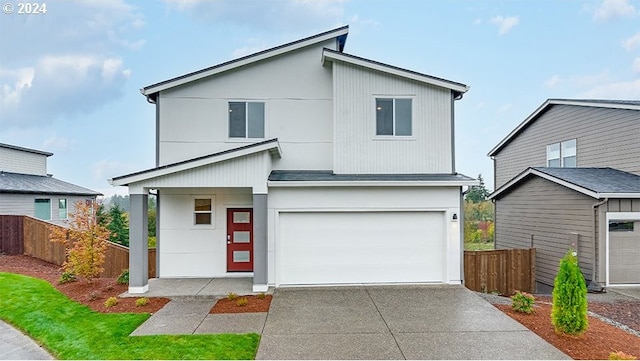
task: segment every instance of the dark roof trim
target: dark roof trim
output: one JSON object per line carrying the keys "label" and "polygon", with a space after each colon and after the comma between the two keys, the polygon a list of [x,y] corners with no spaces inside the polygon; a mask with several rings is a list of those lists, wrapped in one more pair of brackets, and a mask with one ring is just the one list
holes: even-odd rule
{"label": "dark roof trim", "polygon": [[154,172],[165,170],[183,165],[186,165],[197,162],[216,158],[225,155],[227,155],[257,148],[271,144],[273,144],[272,148],[276,148],[275,154],[280,155],[279,143],[277,138],[271,139],[230,149],[215,153],[194,158],[149,169],[144,170],[121,176],[115,177],[109,180],[110,183],[116,183],[120,180],[127,178],[134,177]]}
{"label": "dark roof trim", "polygon": [[84,193],[72,193],[61,191],[35,191],[27,190],[23,191],[19,190],[6,190],[0,189],[0,193],[5,194],[31,194],[54,195],[78,196],[90,196],[94,197],[99,196],[103,196],[103,194],[98,192],[92,193],[88,192]]}
{"label": "dark roof trim", "polygon": [[336,60],[343,60],[347,61],[351,60],[355,63],[367,64],[369,68],[373,68],[379,70],[383,69],[387,72],[406,77],[412,75],[414,79],[419,80],[436,85],[443,86],[452,89],[456,98],[469,90],[468,86],[464,84],[407,69],[372,60],[349,54],[335,51],[331,49],[325,48],[323,51],[323,62]]}
{"label": "dark roof trim", "polygon": [[349,26],[347,25],[301,39],[274,47],[235,59],[212,66],[163,81],[147,86],[141,89],[141,93],[149,97],[155,97],[156,94],[163,89],[157,90],[152,90],[155,88],[161,87],[178,81],[184,79],[200,75],[206,76],[202,73],[210,72],[214,70],[230,66],[231,65],[243,63],[248,60],[274,52],[319,38],[336,33],[337,46],[340,51],[344,48],[348,32]]}
{"label": "dark roof trim", "polygon": [[82,196],[98,196],[103,194],[92,190],[48,176],[7,172],[0,171],[0,193],[7,194],[32,194],[55,195]]}
{"label": "dark roof trim", "polygon": [[553,105],[566,105],[592,107],[609,108],[631,110],[640,110],[640,101],[628,100],[614,100],[592,99],[548,99],[513,130],[492,149],[486,154],[490,157],[494,156],[514,138],[536,120]]}
{"label": "dark roof trim", "polygon": [[0,142],[0,147],[5,148],[16,150],[33,153],[35,154],[47,156],[48,157],[53,155],[53,153],[23,147],[1,143]]}
{"label": "dark roof trim", "polygon": [[478,185],[477,180],[461,174],[356,174],[336,174],[329,170],[273,170],[270,174],[268,178],[270,186],[289,185],[307,186],[311,184],[320,185],[360,185],[366,183],[373,183],[372,185],[382,184],[427,185],[440,185],[444,186],[465,185]]}

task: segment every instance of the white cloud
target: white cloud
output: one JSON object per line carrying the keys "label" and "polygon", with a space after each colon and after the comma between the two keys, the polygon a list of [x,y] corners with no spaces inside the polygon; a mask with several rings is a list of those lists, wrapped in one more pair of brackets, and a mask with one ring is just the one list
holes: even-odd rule
{"label": "white cloud", "polygon": [[478,18],[473,21],[473,25],[478,25],[482,24],[482,19]]}
{"label": "white cloud", "polygon": [[498,107],[497,113],[501,114],[504,113],[508,112],[512,109],[513,105],[510,103],[502,105],[499,109]]}
{"label": "white cloud", "polygon": [[638,58],[636,58],[633,62],[632,69],[634,73],[639,74],[640,74],[640,57]]}
{"label": "white cloud", "polygon": [[622,45],[627,51],[631,51],[635,49],[640,47],[640,32],[633,36],[622,41]]}
{"label": "white cloud", "polygon": [[618,18],[629,17],[636,15],[636,10],[634,6],[628,2],[630,0],[604,0],[600,5],[594,12],[593,19],[597,21],[608,21],[613,20]]}
{"label": "white cloud", "polygon": [[137,170],[136,166],[118,161],[110,160],[106,160],[104,159],[93,163],[92,167],[93,175],[96,180],[105,180],[115,177],[123,175],[128,174]]}
{"label": "white cloud", "polygon": [[249,38],[245,46],[238,48],[233,52],[233,57],[236,58],[255,53],[268,48],[268,47],[264,41],[256,38]]}
{"label": "white cloud", "polygon": [[492,18],[491,17],[490,22],[498,26],[499,28],[499,35],[504,35],[510,32],[512,28],[519,24],[519,17],[515,16],[509,16],[505,17],[501,16],[496,16]]}
{"label": "white cloud", "polygon": [[640,99],[640,79],[629,81],[620,81],[597,85],[586,91],[579,94],[579,97],[592,98],[617,99]]}
{"label": "white cloud", "polygon": [[23,93],[31,87],[34,76],[34,68],[28,67],[29,68],[4,69],[0,67],[0,83],[1,87],[0,96],[0,110],[6,106],[14,106],[20,103]]}
{"label": "white cloud", "polygon": [[561,77],[557,75],[553,75],[551,78],[547,79],[544,83],[545,86],[549,88],[553,88],[555,87],[562,81]]}
{"label": "white cloud", "polygon": [[46,139],[41,146],[44,150],[52,152],[56,150],[62,150],[67,149],[71,146],[71,141],[67,138],[59,136],[55,134]]}

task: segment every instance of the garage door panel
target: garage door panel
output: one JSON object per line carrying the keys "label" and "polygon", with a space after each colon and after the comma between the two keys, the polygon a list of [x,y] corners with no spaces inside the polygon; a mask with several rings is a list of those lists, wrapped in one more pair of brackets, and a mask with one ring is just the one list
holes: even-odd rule
{"label": "garage door panel", "polygon": [[429,282],[440,282],[444,280],[445,247],[443,227],[444,223],[444,214],[439,212],[316,212],[314,213],[281,213],[280,218],[278,258],[280,284],[322,284],[355,283]]}

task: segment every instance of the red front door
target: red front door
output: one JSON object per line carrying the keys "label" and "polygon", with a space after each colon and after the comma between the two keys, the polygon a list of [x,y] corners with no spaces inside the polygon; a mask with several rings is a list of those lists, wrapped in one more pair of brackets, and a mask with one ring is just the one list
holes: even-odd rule
{"label": "red front door", "polygon": [[241,209],[227,209],[227,271],[232,272],[253,272],[253,218],[252,209],[247,208]]}

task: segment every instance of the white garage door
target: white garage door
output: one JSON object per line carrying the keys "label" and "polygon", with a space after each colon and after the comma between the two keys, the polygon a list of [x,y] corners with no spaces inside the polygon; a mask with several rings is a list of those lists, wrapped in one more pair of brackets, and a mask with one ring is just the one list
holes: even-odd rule
{"label": "white garage door", "polygon": [[446,248],[444,225],[444,212],[313,212],[309,213],[280,213],[279,238],[276,253],[278,268],[276,276],[279,284],[287,285],[322,284],[386,283],[405,282],[443,282],[445,278]]}

